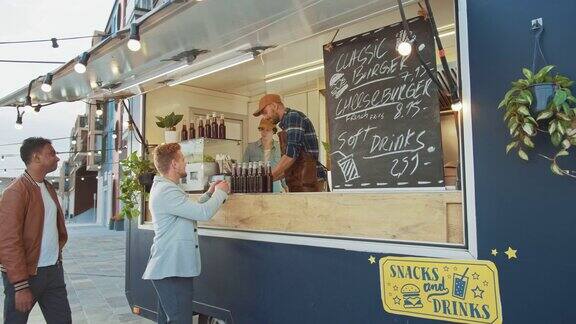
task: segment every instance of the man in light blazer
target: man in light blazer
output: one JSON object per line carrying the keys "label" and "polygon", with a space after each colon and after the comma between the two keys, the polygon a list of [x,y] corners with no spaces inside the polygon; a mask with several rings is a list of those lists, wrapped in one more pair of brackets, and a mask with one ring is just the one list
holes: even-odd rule
{"label": "man in light blazer", "polygon": [[193,278],[199,275],[201,271],[201,263],[197,229],[197,221],[206,221],[213,217],[224,202],[229,192],[229,184],[224,181],[212,184],[209,190],[196,202],[190,200],[185,192],[178,184],[180,179],[186,175],[185,168],[186,164],[178,143],[160,145],[156,148],[154,154],[154,163],[159,173],[155,178],[150,192],[149,207],[152,217],[155,234],[147,267],[142,278],[147,280],[151,280],[158,295],[158,323],[191,323],[193,312]]}

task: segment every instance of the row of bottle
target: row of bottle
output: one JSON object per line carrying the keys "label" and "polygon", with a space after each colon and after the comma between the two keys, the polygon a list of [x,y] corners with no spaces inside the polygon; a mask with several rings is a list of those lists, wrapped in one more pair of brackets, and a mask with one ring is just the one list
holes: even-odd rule
{"label": "row of bottle", "polygon": [[234,164],[232,168],[232,192],[237,193],[269,193],[273,192],[273,182],[272,169],[269,161],[265,164],[261,162],[253,162],[237,164]]}
{"label": "row of bottle", "polygon": [[184,123],[180,136],[181,141],[198,138],[203,138],[226,139],[226,128],[225,124],[224,115],[220,115],[220,119],[218,119],[216,113],[212,113],[212,118],[208,113],[205,123],[203,118],[199,118],[197,129],[194,122],[191,122],[188,131]]}

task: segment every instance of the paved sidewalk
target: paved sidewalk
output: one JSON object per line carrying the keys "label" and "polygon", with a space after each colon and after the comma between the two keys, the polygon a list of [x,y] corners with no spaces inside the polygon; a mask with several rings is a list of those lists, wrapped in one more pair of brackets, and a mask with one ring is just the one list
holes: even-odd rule
{"label": "paved sidewalk", "polygon": [[[82,225],[78,226],[68,225],[69,240],[64,251],[64,263],[65,277],[72,314],[74,324],[96,323],[100,324],[117,323],[154,323],[141,317],[132,314],[124,293],[125,253],[125,232],[111,231],[103,227]],[[31,313],[28,323],[45,323],[38,304]],[[3,293],[0,299],[0,315],[3,315]],[[1,280],[0,287],[3,291]]]}

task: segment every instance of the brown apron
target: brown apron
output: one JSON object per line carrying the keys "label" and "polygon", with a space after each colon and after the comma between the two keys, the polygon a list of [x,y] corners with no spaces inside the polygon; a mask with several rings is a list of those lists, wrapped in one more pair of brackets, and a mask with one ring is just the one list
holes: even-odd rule
{"label": "brown apron", "polygon": [[[320,191],[317,175],[317,160],[312,154],[307,152],[302,147],[300,154],[291,167],[284,172],[286,183],[290,192],[316,192]],[[282,156],[286,154],[287,140],[287,134],[284,130],[278,133],[278,134]]]}

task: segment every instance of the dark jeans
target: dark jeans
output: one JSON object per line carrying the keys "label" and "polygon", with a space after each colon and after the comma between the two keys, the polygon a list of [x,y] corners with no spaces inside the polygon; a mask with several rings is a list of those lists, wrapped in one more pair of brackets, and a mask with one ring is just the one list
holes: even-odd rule
{"label": "dark jeans", "polygon": [[158,296],[158,318],[157,323],[162,324],[170,323],[171,324],[188,324],[192,323],[193,313],[193,277],[171,277],[158,280],[151,280]]}
{"label": "dark jeans", "polygon": [[[38,302],[47,324],[51,324],[72,323],[71,316],[71,312],[67,296],[67,292],[64,277],[62,264],[59,261],[56,265],[38,268],[37,275],[29,278],[30,288],[36,302]],[[23,313],[16,310],[15,305],[15,295],[14,286],[10,284],[5,273],[2,273],[5,297],[4,302],[4,324],[23,324],[27,322],[30,312]]]}

